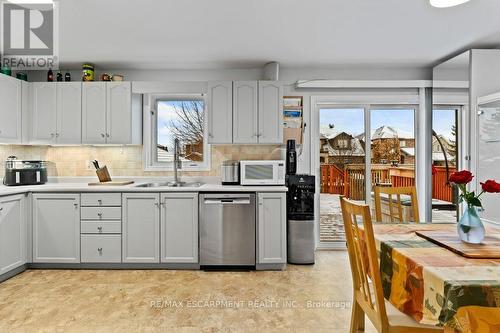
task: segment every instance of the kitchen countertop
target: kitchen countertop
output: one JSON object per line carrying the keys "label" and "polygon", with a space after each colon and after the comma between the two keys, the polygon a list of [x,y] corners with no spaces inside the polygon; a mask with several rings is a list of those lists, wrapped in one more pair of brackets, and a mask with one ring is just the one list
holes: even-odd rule
{"label": "kitchen countertop", "polygon": [[[162,187],[137,187],[137,185],[157,181],[159,180],[146,181],[142,180],[136,180],[134,184],[119,186],[94,186],[96,185],[89,186],[87,181],[59,182],[51,182],[41,185],[11,186],[0,185],[0,196],[27,193],[27,192],[48,193],[52,192],[56,193],[67,192],[287,192],[287,186],[244,186],[222,185],[219,183],[206,183],[198,187],[170,187],[166,186]],[[162,182],[166,181],[163,178]]]}

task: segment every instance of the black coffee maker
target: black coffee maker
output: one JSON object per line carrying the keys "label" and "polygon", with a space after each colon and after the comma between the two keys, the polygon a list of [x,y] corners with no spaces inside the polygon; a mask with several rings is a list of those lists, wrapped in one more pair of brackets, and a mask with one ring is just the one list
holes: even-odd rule
{"label": "black coffee maker", "polygon": [[287,140],[286,161],[286,175],[292,175],[296,174],[297,170],[297,153],[295,148],[296,144],[295,145],[295,140]]}

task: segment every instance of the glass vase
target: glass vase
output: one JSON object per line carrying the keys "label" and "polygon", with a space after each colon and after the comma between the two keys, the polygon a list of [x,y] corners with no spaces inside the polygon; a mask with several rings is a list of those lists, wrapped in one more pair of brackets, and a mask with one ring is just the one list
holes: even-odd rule
{"label": "glass vase", "polygon": [[468,206],[463,215],[457,224],[457,228],[460,239],[464,242],[473,244],[477,244],[481,243],[485,236],[485,229],[483,224],[478,214],[476,207],[472,206]]}

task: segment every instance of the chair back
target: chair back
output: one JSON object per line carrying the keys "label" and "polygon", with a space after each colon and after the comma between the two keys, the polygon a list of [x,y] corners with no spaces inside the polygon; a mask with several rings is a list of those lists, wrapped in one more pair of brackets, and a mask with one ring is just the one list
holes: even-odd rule
{"label": "chair back", "polygon": [[[405,222],[405,215],[403,212],[403,207],[401,199],[402,194],[411,197],[411,210],[413,222],[419,223],[420,219],[419,215],[417,195],[415,186],[403,187],[374,186],[376,222],[383,222],[382,201],[381,194],[387,195],[388,199],[388,214],[391,223],[400,223],[411,222],[407,220]],[[392,198],[396,195],[396,201]]]}
{"label": "chair back", "polygon": [[[388,326],[388,322],[380,275],[378,259],[375,243],[370,211],[369,206],[364,204],[358,204],[341,197],[340,199],[349,257],[353,281],[354,299],[370,319],[379,332],[385,331]],[[362,229],[361,231],[358,222],[362,222]]]}

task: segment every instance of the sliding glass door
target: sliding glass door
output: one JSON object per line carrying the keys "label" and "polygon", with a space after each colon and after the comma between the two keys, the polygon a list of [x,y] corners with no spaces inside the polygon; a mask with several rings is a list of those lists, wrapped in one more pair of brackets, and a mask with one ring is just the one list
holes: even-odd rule
{"label": "sliding glass door", "polygon": [[345,246],[345,236],[339,198],[342,195],[352,200],[372,204],[373,193],[372,189],[374,185],[395,186],[402,186],[415,185],[415,107],[401,106],[380,107],[371,105],[344,107],[332,106],[319,107],[319,138],[317,142],[319,146],[320,196],[319,211],[320,215],[318,232],[319,246],[324,248]]}
{"label": "sliding glass door", "polygon": [[448,106],[441,105],[439,106],[434,106],[432,120],[433,126],[432,153],[432,222],[436,223],[445,222],[457,221],[458,215],[458,194],[455,188],[448,182],[450,173],[457,171],[460,160],[459,151],[460,135],[459,137],[460,129],[459,123],[460,115],[460,107]]}

